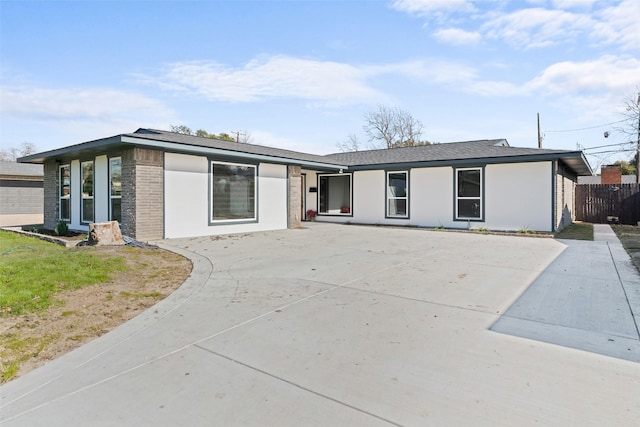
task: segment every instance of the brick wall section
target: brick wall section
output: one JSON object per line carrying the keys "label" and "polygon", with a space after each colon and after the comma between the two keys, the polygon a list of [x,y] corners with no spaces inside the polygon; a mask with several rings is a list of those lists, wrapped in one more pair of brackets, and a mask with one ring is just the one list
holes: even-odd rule
{"label": "brick wall section", "polygon": [[601,169],[601,184],[621,184],[622,180],[622,172],[620,166],[602,166]]}
{"label": "brick wall section", "polygon": [[301,226],[302,187],[301,178],[301,167],[289,165],[288,168],[288,228],[296,228]]}
{"label": "brick wall section", "polygon": [[555,224],[556,232],[571,224],[575,219],[575,189],[577,180],[577,176],[570,171],[562,162],[557,162],[556,175],[555,220]]}
{"label": "brick wall section", "polygon": [[164,235],[164,157],[163,152],[156,150],[151,150],[140,148],[135,148],[122,152],[122,234],[144,241],[162,239]]}
{"label": "brick wall section", "polygon": [[55,229],[55,227],[59,221],[59,200],[58,195],[59,181],[59,165],[53,160],[45,162],[43,170],[44,176],[44,223],[43,227],[46,229]]}

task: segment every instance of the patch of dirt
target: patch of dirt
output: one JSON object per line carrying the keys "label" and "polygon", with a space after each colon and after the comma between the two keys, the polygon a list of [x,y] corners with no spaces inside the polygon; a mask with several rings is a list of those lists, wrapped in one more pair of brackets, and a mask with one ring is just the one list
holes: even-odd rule
{"label": "patch of dirt", "polygon": [[190,260],[166,250],[124,246],[98,246],[74,250],[89,250],[100,256],[123,256],[129,268],[126,272],[114,272],[110,281],[56,294],[57,303],[46,310],[40,312],[2,318],[0,324],[0,366],[4,372],[13,364],[19,363],[19,368],[9,380],[14,379],[104,334],[137,315],[172,293],[187,279],[193,269]]}
{"label": "patch of dirt", "polygon": [[632,225],[611,225],[612,228],[628,253],[637,269],[640,271],[640,227]]}

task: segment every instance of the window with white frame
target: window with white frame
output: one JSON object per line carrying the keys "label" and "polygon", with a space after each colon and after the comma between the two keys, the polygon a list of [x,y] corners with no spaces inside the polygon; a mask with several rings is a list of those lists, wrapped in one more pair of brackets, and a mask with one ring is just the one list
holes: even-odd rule
{"label": "window with white frame", "polygon": [[344,215],[351,215],[351,202],[352,198],[351,191],[351,174],[341,174],[337,175],[319,175],[318,202],[318,214]]}
{"label": "window with white frame", "polygon": [[257,219],[256,209],[257,167],[252,165],[217,162],[211,161],[211,181],[210,185],[211,197],[210,218],[211,222],[245,221]]}
{"label": "window with white frame", "polygon": [[387,173],[387,217],[408,218],[408,171],[391,171]]}
{"label": "window with white frame", "polygon": [[456,169],[456,211],[455,218],[458,220],[482,220],[483,210],[483,185],[482,168],[465,168],[463,169]]}
{"label": "window with white frame", "polygon": [[81,187],[82,191],[81,196],[81,222],[86,223],[93,222],[94,218],[94,161],[81,162]]}
{"label": "window with white frame", "polygon": [[70,194],[71,196],[70,187],[70,165],[63,165],[59,167],[59,197],[60,201],[59,206],[59,219],[65,221],[70,221]]}
{"label": "window with white frame", "polygon": [[109,176],[110,208],[109,217],[111,221],[116,221],[121,222],[121,199],[122,195],[121,168],[121,157],[113,157],[109,159]]}

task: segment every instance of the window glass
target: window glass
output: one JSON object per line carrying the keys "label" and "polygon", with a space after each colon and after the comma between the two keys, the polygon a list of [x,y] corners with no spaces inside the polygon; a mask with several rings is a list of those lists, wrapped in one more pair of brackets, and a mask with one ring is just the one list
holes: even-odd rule
{"label": "window glass", "polygon": [[121,158],[119,157],[109,158],[110,199],[110,219],[113,221],[121,221],[121,196],[122,192],[121,177]]}
{"label": "window glass", "polygon": [[60,220],[70,221],[70,165],[62,165],[59,170],[60,175],[59,180],[60,210],[59,214],[60,216]]}
{"label": "window glass", "polygon": [[81,162],[81,178],[82,176],[81,184],[82,192],[81,215],[82,222],[92,222],[94,218],[94,206],[93,202],[94,188],[94,180],[93,161]]}
{"label": "window glass", "polygon": [[458,170],[458,197],[480,197],[480,190],[481,186],[480,181],[480,171],[481,170],[477,169],[472,170]]}
{"label": "window glass", "polygon": [[318,207],[318,213],[325,214],[347,215],[351,213],[351,175],[343,174],[339,175],[321,175],[319,178],[319,187],[318,196],[319,200]]}
{"label": "window glass", "polygon": [[456,219],[482,219],[482,171],[479,167],[472,169],[465,169],[457,170],[456,177],[457,194],[456,195]]}
{"label": "window glass", "polygon": [[408,211],[407,206],[408,204],[408,189],[407,180],[408,172],[387,172],[387,215],[394,217],[408,217]]}
{"label": "window glass", "polygon": [[256,193],[256,167],[252,165],[246,165],[212,162],[211,185],[211,221],[217,221],[256,219],[255,199]]}

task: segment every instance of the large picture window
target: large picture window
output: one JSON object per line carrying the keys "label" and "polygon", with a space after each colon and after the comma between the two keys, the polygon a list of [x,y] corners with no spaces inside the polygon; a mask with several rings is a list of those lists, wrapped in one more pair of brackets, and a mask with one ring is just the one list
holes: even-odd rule
{"label": "large picture window", "polygon": [[82,191],[81,214],[81,221],[85,223],[93,222],[94,218],[94,165],[93,161],[81,162],[81,185]]}
{"label": "large picture window", "polygon": [[470,168],[466,169],[456,169],[456,219],[461,220],[482,220],[483,210],[483,191],[482,168]]}
{"label": "large picture window", "polygon": [[318,199],[319,197],[318,210],[318,214],[347,215],[351,214],[351,174],[342,174],[338,175],[319,175],[319,184]]}
{"label": "large picture window", "polygon": [[387,172],[387,217],[408,218],[408,172],[404,171],[396,171],[392,172]]}
{"label": "large picture window", "polygon": [[239,221],[254,220],[257,218],[256,211],[256,175],[257,168],[253,165],[235,164],[229,163],[211,162],[211,222],[226,221]]}
{"label": "large picture window", "polygon": [[121,198],[122,194],[121,177],[121,157],[114,157],[109,159],[109,180],[110,202],[110,220],[121,222]]}
{"label": "large picture window", "polygon": [[60,201],[59,210],[59,220],[70,221],[70,165],[62,165],[59,169],[59,195]]}

